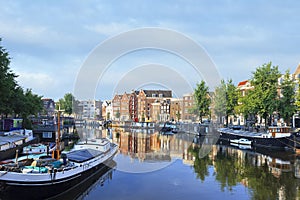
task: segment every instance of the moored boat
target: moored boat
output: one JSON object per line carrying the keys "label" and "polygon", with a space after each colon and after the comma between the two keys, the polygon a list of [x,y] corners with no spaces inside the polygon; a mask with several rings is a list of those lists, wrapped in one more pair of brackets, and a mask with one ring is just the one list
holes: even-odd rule
{"label": "moored boat", "polygon": [[245,145],[251,145],[252,141],[249,140],[244,138],[241,138],[237,139],[232,139],[231,138],[230,143],[233,143]]}
{"label": "moored boat", "polygon": [[171,134],[178,133],[179,129],[176,124],[168,122],[166,122],[160,126],[160,133],[164,134],[168,135],[166,134]]}
{"label": "moored boat", "polygon": [[22,129],[18,130],[15,130],[7,132],[1,133],[0,136],[0,159],[8,159],[14,157],[17,151],[21,152],[23,148],[24,147],[37,142],[37,138],[33,137],[33,133],[32,130],[29,130]]}
{"label": "moored boat", "polygon": [[25,147],[23,147],[22,154],[34,154],[51,153],[54,149],[55,151],[55,143],[51,143],[47,144],[38,143],[36,144],[32,144]]}
{"label": "moored boat", "polygon": [[110,142],[106,139],[97,139],[95,140],[87,140],[84,142],[77,144],[75,149],[67,153],[61,153],[61,160],[55,160],[48,156],[43,156],[43,157],[33,161],[30,165],[22,166],[8,164],[6,165],[0,165],[0,193],[12,193],[16,192],[18,193],[23,192],[24,198],[39,199],[43,199],[51,197],[66,191],[78,184],[89,179],[104,165],[114,157],[118,150],[118,146],[115,144]]}
{"label": "moored boat", "polygon": [[222,128],[218,129],[218,131],[220,135],[220,139],[223,140],[231,141],[238,140],[242,138],[249,140],[253,146],[261,147],[291,149],[297,146],[295,138],[299,137],[294,134],[292,134],[292,132],[291,127],[281,126],[283,127],[275,126],[270,126],[266,132],[253,132],[247,131],[240,129],[235,128],[235,129],[226,128]]}

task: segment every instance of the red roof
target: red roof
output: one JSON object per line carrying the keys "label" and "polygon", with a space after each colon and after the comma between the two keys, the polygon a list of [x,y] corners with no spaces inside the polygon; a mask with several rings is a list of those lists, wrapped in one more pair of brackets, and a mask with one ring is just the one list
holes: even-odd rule
{"label": "red roof", "polygon": [[241,86],[246,85],[248,82],[248,80],[244,80],[246,81],[239,82],[238,87]]}

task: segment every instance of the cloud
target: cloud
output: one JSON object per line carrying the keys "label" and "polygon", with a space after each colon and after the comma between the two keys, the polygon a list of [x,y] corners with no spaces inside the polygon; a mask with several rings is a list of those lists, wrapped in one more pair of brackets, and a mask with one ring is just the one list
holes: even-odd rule
{"label": "cloud", "polygon": [[132,29],[137,26],[133,25],[133,26],[127,23],[119,23],[114,22],[110,23],[101,23],[90,25],[85,25],[84,28],[90,31],[92,31],[106,36],[110,36],[121,33],[121,32],[128,31]]}
{"label": "cloud", "polygon": [[[0,8],[0,36],[5,47],[11,53],[13,69],[20,75],[19,80],[25,83],[24,87],[36,88],[43,94],[61,96],[66,92],[59,88],[46,87],[42,90],[43,80],[52,84],[63,85],[67,91],[72,85],[75,74],[83,60],[94,47],[106,39],[120,33],[142,27],[154,27],[169,28],[180,32],[190,37],[205,48],[207,52],[215,62],[221,73],[237,82],[251,76],[251,72],[258,66],[266,62],[273,61],[273,65],[279,65],[282,71],[289,67],[292,72],[299,62],[299,35],[300,19],[298,14],[300,2],[290,1],[285,2],[277,1],[271,3],[260,1],[243,2],[230,1],[205,2],[187,1],[168,1],[143,2],[135,0],[130,3],[123,1],[117,2],[92,1],[86,2],[65,0],[58,4],[54,2],[34,1],[5,1]],[[113,79],[109,76],[102,79],[105,85],[120,79],[120,73],[127,70],[120,71],[120,67],[126,67],[126,63],[117,63],[121,65],[112,69]],[[147,58],[139,54],[131,59],[138,62],[128,62],[127,67],[158,61]],[[173,66],[174,59],[167,57],[165,62],[158,59],[159,63]],[[186,71],[184,65],[179,65],[176,59],[177,69]],[[113,49],[107,49],[106,54],[120,46],[116,45]],[[73,58],[79,58],[80,62],[75,62]],[[31,83],[29,77],[37,83]],[[174,45],[180,45],[175,40]],[[56,79],[54,84],[52,78]]]}
{"label": "cloud", "polygon": [[77,70],[83,61],[77,56],[65,56],[61,58],[49,58],[47,63],[45,59],[28,54],[17,54],[12,60],[10,69],[19,77],[17,79],[20,86],[24,88],[31,88],[36,94],[42,95],[46,97],[58,99],[63,97],[66,92],[72,92],[74,85],[74,81],[76,77]]}
{"label": "cloud", "polygon": [[33,44],[39,42],[42,36],[43,37],[48,32],[47,27],[38,25],[34,26],[32,25],[24,24],[22,20],[16,20],[18,21],[12,20],[6,21],[2,20],[4,21],[0,21],[0,31],[2,35],[2,37],[10,38],[12,40],[16,42],[33,43]]}
{"label": "cloud", "polygon": [[19,71],[16,73],[20,76],[17,79],[20,85],[26,88],[28,88],[32,89],[36,92],[43,93],[42,91],[43,91],[48,88],[49,89],[51,89],[53,87],[57,87],[57,84],[55,79],[47,74],[43,73],[39,73],[33,72],[32,73],[23,71]]}

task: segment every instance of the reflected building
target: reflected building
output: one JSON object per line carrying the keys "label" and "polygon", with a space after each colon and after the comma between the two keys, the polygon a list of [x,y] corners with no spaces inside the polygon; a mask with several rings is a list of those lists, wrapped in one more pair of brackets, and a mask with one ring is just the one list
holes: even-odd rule
{"label": "reflected building", "polygon": [[[101,135],[111,139],[119,145],[119,153],[124,155],[131,160],[137,160],[140,162],[170,162],[176,159],[180,160],[185,164],[193,166],[196,177],[203,181],[206,177],[214,177],[222,189],[226,188],[230,190],[234,187],[244,185],[251,193],[253,199],[295,199],[299,196],[298,192],[300,185],[298,178],[300,178],[300,159],[294,157],[291,152],[273,151],[258,148],[252,149],[240,149],[234,146],[214,144],[214,139],[209,137],[200,137],[196,143],[194,134],[186,134],[180,133],[172,135],[163,135],[156,132],[150,133],[144,129],[135,129],[116,128],[112,129],[102,130]],[[209,174],[213,168],[213,176]],[[87,131],[86,134],[92,134]]]}
{"label": "reflected building", "polygon": [[132,159],[137,159],[141,162],[148,161],[170,161],[173,159],[182,159],[185,164],[192,165],[194,158],[192,154],[188,152],[188,148],[192,145],[192,137],[188,138],[181,137],[178,135],[162,135],[157,132],[151,133],[146,133],[137,129],[133,129],[130,131],[123,129],[114,129],[114,136],[114,141],[119,144],[120,153],[125,155],[129,155]]}
{"label": "reflected building", "polygon": [[120,131],[120,128],[118,131],[114,131],[115,133],[113,134],[118,134],[118,141],[120,152],[120,153],[125,155],[129,155],[133,158],[138,158],[142,163],[146,158],[147,160],[147,156],[146,154],[152,153],[157,151],[157,150],[160,145],[158,140],[157,139],[157,135],[158,133],[151,134],[135,131],[137,130],[127,131]]}
{"label": "reflected building", "polygon": [[270,170],[270,171],[275,177],[279,178],[284,172],[288,172],[292,171],[292,166],[290,161],[286,161],[276,158],[274,158],[268,157],[268,166]]}

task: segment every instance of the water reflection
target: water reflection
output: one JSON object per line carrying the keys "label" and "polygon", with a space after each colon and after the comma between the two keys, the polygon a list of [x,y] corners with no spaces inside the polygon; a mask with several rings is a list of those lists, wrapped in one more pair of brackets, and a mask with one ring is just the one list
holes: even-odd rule
{"label": "water reflection", "polygon": [[208,166],[214,166],[215,178],[220,184],[222,192],[226,189],[231,191],[236,185],[241,184],[248,188],[251,195],[252,199],[294,199],[299,198],[299,159],[294,155],[288,152],[277,151],[269,151],[265,149],[255,149],[252,151],[242,150],[229,146],[215,145],[212,152],[202,159],[198,159],[197,155],[199,151],[199,147],[190,148],[190,150],[196,158],[194,164],[194,170],[197,174],[197,177],[203,181],[208,175]]}
{"label": "water reflection", "polygon": [[[135,172],[141,168],[147,168],[149,172],[151,167],[156,170],[163,167],[167,167],[175,160],[181,160],[182,164],[190,166],[196,177],[201,184],[219,184],[219,194],[213,194],[220,197],[225,192],[232,192],[234,195],[240,187],[245,188],[251,199],[295,199],[300,198],[300,193],[299,189],[300,183],[300,158],[290,152],[280,151],[270,151],[258,148],[250,149],[237,146],[232,146],[228,144],[217,144],[211,145],[217,142],[215,137],[197,137],[192,134],[186,134],[180,133],[172,135],[161,135],[157,131],[150,129],[126,129],[119,128],[110,130],[88,130],[83,134],[86,136],[107,137],[119,145],[119,154],[115,159],[118,164],[118,170],[127,168],[129,172]],[[186,188],[187,193],[195,192],[194,188]],[[153,163],[160,166],[154,167]],[[138,164],[139,169],[135,168]],[[213,178],[213,182],[209,181]],[[217,191],[210,191],[214,193]]]}

